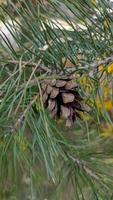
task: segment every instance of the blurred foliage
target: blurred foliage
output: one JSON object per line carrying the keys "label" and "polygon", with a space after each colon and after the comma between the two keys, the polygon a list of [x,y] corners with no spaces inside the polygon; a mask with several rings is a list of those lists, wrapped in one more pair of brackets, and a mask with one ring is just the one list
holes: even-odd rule
{"label": "blurred foliage", "polygon": [[[73,200],[109,200],[113,198],[113,147],[112,143],[113,139],[113,59],[113,15],[110,1],[104,0],[92,1],[86,0],[66,1],[58,0],[42,1],[38,0],[36,1],[26,0],[22,2],[18,0],[18,5],[11,1],[9,6],[0,5],[0,18],[2,26],[0,29],[0,126],[0,199],[7,200],[19,199],[60,200],[66,199]],[[83,99],[86,112],[81,113],[82,120],[77,120],[73,127],[69,129],[65,127],[64,120],[52,119],[47,110],[44,109],[41,99],[41,83],[47,79],[58,79],[72,74],[79,87],[79,91]]]}

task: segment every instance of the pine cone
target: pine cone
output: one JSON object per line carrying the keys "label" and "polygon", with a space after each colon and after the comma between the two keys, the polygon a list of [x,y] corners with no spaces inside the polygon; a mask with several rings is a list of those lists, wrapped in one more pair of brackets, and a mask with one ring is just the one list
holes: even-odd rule
{"label": "pine cone", "polygon": [[81,104],[82,99],[78,92],[78,87],[77,85],[72,78],[66,78],[68,79],[63,79],[55,80],[57,79],[45,81],[44,82],[42,85],[42,97],[45,108],[47,108],[51,114],[52,118],[53,117],[57,116],[58,118],[63,117],[65,120],[66,118],[66,126],[70,127],[76,119],[77,117],[80,118],[81,118],[79,112],[80,111],[84,111],[83,107]]}

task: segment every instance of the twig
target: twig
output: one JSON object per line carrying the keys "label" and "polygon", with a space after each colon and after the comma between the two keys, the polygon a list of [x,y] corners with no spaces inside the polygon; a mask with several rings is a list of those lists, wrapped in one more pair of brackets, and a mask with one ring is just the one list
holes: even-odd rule
{"label": "twig", "polygon": [[[108,57],[103,60],[95,61],[92,63],[90,64],[89,62],[89,65],[87,64],[82,67],[80,67],[76,68],[76,66],[74,67],[68,68],[67,66],[66,71],[69,72],[74,73],[75,71],[82,70],[88,70],[90,68],[97,69],[99,65],[107,64],[108,63],[113,62],[113,56],[109,56],[111,57]],[[21,61],[21,63],[23,66],[24,68],[25,66],[32,67],[36,67],[37,65],[37,63],[26,61]],[[39,68],[37,69],[40,69],[46,72],[51,73],[51,69],[49,69],[46,67],[41,65],[37,67]],[[8,60],[7,63],[5,61],[1,61],[4,63],[9,64],[9,63],[17,65],[15,64],[19,64],[20,61],[14,60]]]}
{"label": "twig", "polygon": [[[21,61],[21,66],[22,64],[24,68],[26,66],[31,67],[36,67],[37,65],[37,63],[26,61]],[[16,64],[14,65],[18,64],[18,66],[20,61],[16,60],[8,60],[7,63],[4,61],[1,62],[8,64]],[[46,72],[52,73],[51,72],[51,70],[44,66],[40,65],[39,67],[38,65],[38,68]]]}
{"label": "twig", "polygon": [[90,64],[91,67],[95,68],[99,66],[99,65],[106,64],[113,61],[113,56],[111,56],[106,58],[103,60],[93,62],[95,63]]}
{"label": "twig", "polygon": [[85,161],[81,160],[78,159],[73,157],[74,156],[68,155],[70,159],[74,162],[80,167],[82,167],[83,170],[89,175],[91,175],[89,176],[95,179],[98,180],[99,178],[93,171],[86,166]]}
{"label": "twig", "polygon": [[94,61],[94,62],[90,64],[89,62],[89,64],[85,64],[83,67],[79,67],[75,69],[75,67],[69,68],[71,67],[65,69],[68,71],[71,71],[71,73],[74,73],[75,71],[82,70],[95,69],[93,70],[97,69],[100,65],[106,64],[112,62],[113,62],[113,56],[111,56],[104,59],[105,60]]}

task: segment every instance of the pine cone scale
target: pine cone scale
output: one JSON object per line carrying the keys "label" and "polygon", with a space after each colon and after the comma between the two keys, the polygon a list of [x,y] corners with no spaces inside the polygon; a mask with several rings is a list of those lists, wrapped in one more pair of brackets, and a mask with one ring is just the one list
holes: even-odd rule
{"label": "pine cone scale", "polygon": [[55,116],[59,118],[62,117],[66,120],[66,126],[69,127],[73,124],[74,121],[76,121],[76,118],[81,118],[79,112],[80,111],[82,111],[83,113],[84,110],[82,106],[81,101],[83,100],[81,96],[79,94],[78,89],[79,89],[76,83],[76,82],[73,81],[72,78],[67,78],[63,79],[55,80],[56,79],[45,81],[42,86],[42,90],[44,91],[42,95],[43,102],[46,108],[47,108],[51,115],[51,117],[55,117]]}
{"label": "pine cone scale", "polygon": [[77,84],[72,81],[70,81],[66,83],[65,88],[65,89],[69,89],[67,90],[72,89],[77,87]]}
{"label": "pine cone scale", "polygon": [[50,96],[51,98],[55,98],[59,93],[59,89],[54,87],[51,92]]}
{"label": "pine cone scale", "polygon": [[48,98],[48,95],[45,91],[42,96],[43,103],[45,103]]}
{"label": "pine cone scale", "polygon": [[48,84],[47,88],[46,92],[47,90],[47,94],[50,94],[53,88],[49,85]]}
{"label": "pine cone scale", "polygon": [[70,115],[70,109],[64,106],[61,106],[61,109],[62,115],[64,118],[68,118]]}
{"label": "pine cone scale", "polygon": [[66,81],[61,80],[57,80],[56,83],[56,87],[64,87],[66,85]]}
{"label": "pine cone scale", "polygon": [[56,104],[56,101],[55,100],[51,100],[51,98],[48,102],[48,107],[47,107],[49,111],[52,111],[54,108]]}
{"label": "pine cone scale", "polygon": [[69,93],[63,93],[62,95],[63,101],[65,104],[68,103],[73,102],[75,97],[74,96],[73,94]]}

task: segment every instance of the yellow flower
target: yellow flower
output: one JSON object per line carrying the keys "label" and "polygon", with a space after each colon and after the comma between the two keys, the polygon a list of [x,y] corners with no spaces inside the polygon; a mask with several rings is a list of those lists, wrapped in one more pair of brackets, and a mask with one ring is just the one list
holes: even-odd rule
{"label": "yellow flower", "polygon": [[112,74],[113,72],[113,63],[111,63],[108,67],[107,69],[108,73]]}
{"label": "yellow flower", "polygon": [[86,76],[82,76],[82,78],[80,80],[81,85],[86,86],[87,82],[87,77]]}
{"label": "yellow flower", "polygon": [[102,100],[98,98],[96,102],[97,104],[97,106],[100,112],[101,111],[102,111],[104,107],[107,111],[110,111],[113,107],[113,101],[109,99],[103,100],[102,102]]}
{"label": "yellow flower", "polygon": [[99,72],[103,72],[104,71],[104,67],[101,63],[101,65],[99,65]]}
{"label": "yellow flower", "polygon": [[110,111],[113,107],[113,102],[109,99],[110,100],[106,100],[105,103],[105,107],[107,111]]}

